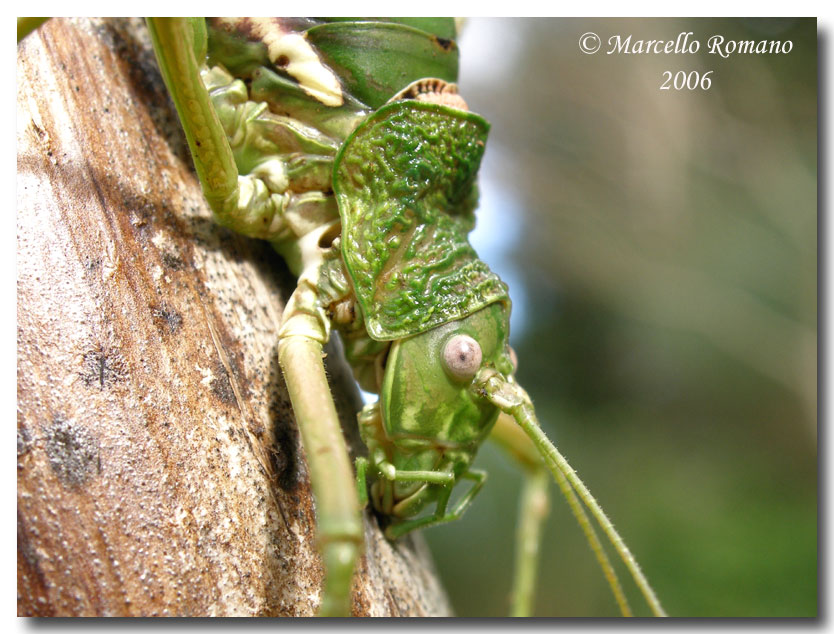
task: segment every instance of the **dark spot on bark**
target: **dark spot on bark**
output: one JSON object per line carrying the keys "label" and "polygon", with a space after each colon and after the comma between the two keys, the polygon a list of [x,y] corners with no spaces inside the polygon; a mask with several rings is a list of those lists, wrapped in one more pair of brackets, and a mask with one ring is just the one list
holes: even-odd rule
{"label": "dark spot on bark", "polygon": [[299,444],[298,430],[292,421],[292,408],[287,396],[285,381],[278,362],[277,349],[270,365],[270,379],[267,385],[267,390],[269,397],[269,417],[273,427],[274,443],[269,449],[270,463],[278,485],[285,493],[293,493],[297,488],[299,483],[298,462],[297,456]]}
{"label": "dark spot on bark", "polygon": [[31,435],[28,429],[24,426],[19,426],[17,429],[17,456],[20,457],[29,451],[31,444]]}
{"label": "dark spot on bark", "polygon": [[182,315],[168,304],[164,302],[157,307],[153,307],[151,311],[155,325],[165,334],[172,335],[177,333],[181,327],[183,322]]}
{"label": "dark spot on bark", "polygon": [[93,273],[99,269],[101,265],[101,258],[95,257],[97,258],[87,257],[84,262],[84,267],[87,273]]}
{"label": "dark spot on bark", "polygon": [[44,430],[45,438],[45,447],[50,466],[53,471],[64,484],[71,487],[76,487],[83,484],[101,471],[101,466],[98,440],[85,427],[57,416]]}
{"label": "dark spot on bark", "polygon": [[38,137],[42,140],[47,136],[45,130],[44,130],[34,122],[30,122],[30,123],[32,127],[35,131]]}
{"label": "dark spot on bark", "polygon": [[269,456],[272,469],[276,476],[277,485],[286,493],[295,491],[298,485],[297,451],[296,447],[297,437],[295,431],[286,426],[280,426],[275,433],[275,444],[269,448]]}
{"label": "dark spot on bark", "polygon": [[131,225],[136,231],[137,239],[144,244],[151,238],[150,228],[157,223],[169,223],[175,217],[171,208],[166,202],[155,203],[142,196],[130,191],[123,187],[121,183],[115,182],[114,186],[118,188],[124,208],[130,211]]}
{"label": "dark spot on bark", "polygon": [[228,373],[222,363],[216,361],[212,369],[214,376],[211,382],[211,390],[223,403],[231,405],[237,403]]}
{"label": "dark spot on bark", "polygon": [[125,368],[124,360],[118,352],[99,347],[84,354],[83,359],[83,368],[80,375],[87,387],[96,386],[100,389],[108,388],[125,378]]}
{"label": "dark spot on bark", "polygon": [[39,560],[36,550],[27,538],[25,540],[23,527],[25,519],[20,517],[20,513],[18,513],[18,552],[29,566],[34,569],[39,569]]}
{"label": "dark spot on bark", "polygon": [[175,254],[168,252],[164,252],[162,255],[162,260],[164,265],[167,269],[175,271],[182,270],[185,266],[185,264],[181,257]]}

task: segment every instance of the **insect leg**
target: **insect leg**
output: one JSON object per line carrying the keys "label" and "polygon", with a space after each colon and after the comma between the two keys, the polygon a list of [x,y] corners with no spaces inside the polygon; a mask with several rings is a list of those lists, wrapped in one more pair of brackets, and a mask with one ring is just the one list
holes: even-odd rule
{"label": "insect leg", "polygon": [[296,331],[294,321],[310,316],[297,312],[286,315],[279,346],[279,362],[282,368],[307,457],[316,504],[319,543],[324,563],[326,578],[319,616],[345,616],[349,614],[350,586],[356,561],[361,551],[363,538],[357,491],[352,485],[353,477],[346,446],[322,361],[322,342],[310,336],[303,326]]}
{"label": "insect leg", "polygon": [[174,102],[191,152],[204,195],[219,223],[248,236],[269,239],[274,216],[282,212],[286,202],[282,196],[273,194],[269,186],[269,178],[261,178],[259,174],[240,176],[227,135],[201,77],[202,66],[206,58],[207,39],[204,18],[147,18],[153,45],[165,83]]}
{"label": "insect leg", "polygon": [[286,306],[279,335],[279,359],[301,435],[309,469],[316,505],[319,543],[325,567],[326,576],[319,616],[348,616],[350,611],[350,587],[355,566],[363,545],[363,532],[359,499],[346,444],[330,390],[322,359],[322,346],[328,340],[330,326],[319,301],[317,283],[321,266],[321,251],[318,247],[318,233],[329,231],[326,226],[302,239],[302,250],[309,254],[305,259],[305,267],[299,278],[297,287]]}
{"label": "insect leg", "polygon": [[326,573],[326,579],[319,616],[349,616],[351,581],[356,561],[361,551],[363,537],[358,498],[346,446],[323,366],[321,343],[303,335],[293,336],[283,336],[279,343],[279,361],[284,374],[307,458],[316,504],[319,543]]}
{"label": "insect leg", "polygon": [[542,525],[548,513],[548,476],[546,468],[532,443],[511,418],[502,413],[499,417],[490,435],[490,439],[512,457],[523,469],[524,481],[519,510],[519,517],[516,535],[515,565],[512,586],[510,615],[515,617],[528,616],[532,613],[534,599]]}
{"label": "insect leg", "polygon": [[[390,525],[385,531],[388,538],[395,539],[414,530],[433,526],[458,520],[463,514],[483,487],[487,476],[486,472],[478,470],[468,470],[459,478],[475,481],[470,489],[458,502],[452,511],[446,513],[446,506],[452,489],[449,484],[438,499],[437,509],[434,514],[426,517],[403,521]],[[419,504],[419,500],[408,499],[404,503]],[[427,488],[416,495],[429,495],[429,489]]]}
{"label": "insect leg", "polygon": [[542,526],[548,510],[548,482],[546,470],[536,470],[525,473],[519,512],[519,522],[517,527],[515,561],[510,616],[519,617],[531,615],[535,596],[539,554],[542,534]]}
{"label": "insect leg", "polygon": [[45,22],[51,18],[48,17],[17,17],[17,42],[19,42],[29,34],[35,30]]}
{"label": "insect leg", "polygon": [[148,18],[147,21],[153,45],[165,83],[174,102],[184,130],[205,197],[213,207],[218,200],[226,199],[236,191],[238,172],[228,141],[200,76],[200,72],[206,51],[205,23],[199,18]]}
{"label": "insect leg", "polygon": [[[310,471],[318,518],[318,535],[326,576],[319,615],[348,616],[350,609],[350,584],[363,539],[361,516],[349,458],[322,361],[322,347],[329,337],[329,324],[319,303],[316,284],[321,264],[321,253],[308,248],[309,257],[302,257],[303,270],[297,287],[285,308],[279,343],[279,358],[300,430]],[[271,226],[274,215],[281,212],[279,201],[260,178],[240,177],[228,139],[199,72],[206,55],[205,22],[200,19],[174,18],[148,18],[148,25],[163,77],[178,111],[205,196],[219,222],[248,235],[260,235],[260,231]],[[308,236],[315,243],[321,236]]]}
{"label": "insect leg", "polygon": [[355,462],[356,480],[356,484],[359,500],[360,507],[365,508],[368,502],[367,479],[367,470],[369,463],[368,459],[362,456],[356,458]]}

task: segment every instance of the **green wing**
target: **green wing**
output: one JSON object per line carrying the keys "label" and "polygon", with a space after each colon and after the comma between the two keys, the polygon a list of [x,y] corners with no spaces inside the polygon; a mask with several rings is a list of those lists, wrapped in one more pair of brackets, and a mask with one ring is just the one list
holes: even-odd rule
{"label": "green wing", "polygon": [[[372,111],[381,106],[409,84],[422,78],[438,78],[448,82],[457,81],[459,55],[456,43],[454,20],[448,18],[213,18],[207,21],[209,64],[221,64],[236,77],[250,82],[256,99],[269,103],[272,111],[312,123],[309,118],[316,119],[315,112],[324,110],[332,118],[349,117],[359,111]],[[315,60],[336,77],[341,85],[342,103],[322,103],[298,90],[293,94],[292,87],[297,81],[279,59],[270,59],[269,46],[292,34],[301,36],[314,52]],[[291,61],[291,56],[280,55],[287,61]]]}
{"label": "green wing", "polygon": [[507,287],[478,257],[466,238],[475,224],[474,212],[477,196],[475,181],[485,145],[489,124],[477,115],[440,105],[407,100],[385,105],[360,125],[343,145],[335,160],[333,182],[342,221],[342,252],[372,339],[385,340],[407,337],[470,314],[495,301],[508,301]]}

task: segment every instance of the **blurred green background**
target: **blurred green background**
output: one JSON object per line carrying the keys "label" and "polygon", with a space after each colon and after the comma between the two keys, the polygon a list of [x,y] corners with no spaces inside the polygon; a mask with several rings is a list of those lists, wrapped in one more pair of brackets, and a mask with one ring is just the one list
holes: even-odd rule
{"label": "blurred green background", "polygon": [[[681,616],[812,616],[817,614],[817,40],[815,19],[544,19],[470,19],[461,34],[461,91],[471,108],[493,123],[482,173],[482,206],[476,249],[509,282],[514,303],[513,342],[520,360],[519,379],[533,397],[542,423],[606,510],[637,557],[670,614]],[[485,490],[460,522],[424,531],[457,613],[462,616],[507,614],[519,472],[496,449],[485,447],[476,462],[491,473]],[[617,608],[578,527],[555,489],[541,559],[536,615],[617,615]],[[636,39],[671,39],[690,30],[702,46],[697,55],[606,55],[608,37],[618,34]],[[793,50],[787,55],[736,55],[726,59],[705,53],[709,35],[748,40],[792,40]],[[664,71],[713,71],[710,90],[660,91]],[[590,56],[579,51],[579,37],[590,30],[602,37],[602,51]],[[638,614],[647,611],[632,591]]]}

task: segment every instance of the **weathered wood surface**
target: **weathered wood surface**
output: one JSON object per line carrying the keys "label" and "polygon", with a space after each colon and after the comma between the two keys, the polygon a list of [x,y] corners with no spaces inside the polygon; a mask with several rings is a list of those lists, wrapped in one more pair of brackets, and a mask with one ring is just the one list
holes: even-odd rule
{"label": "weathered wood surface", "polygon": [[[203,201],[141,21],[55,19],[18,46],[17,316],[18,368],[18,615],[310,615],[318,604],[322,569],[315,548],[315,516],[303,452],[277,361],[276,331],[282,304],[294,284],[280,260],[266,245],[241,238],[214,225]],[[374,518],[366,516],[367,551],[353,590],[355,615],[445,614],[450,610],[419,539],[392,545],[381,537]],[[355,443],[356,388],[332,349],[329,367],[343,423]]]}

